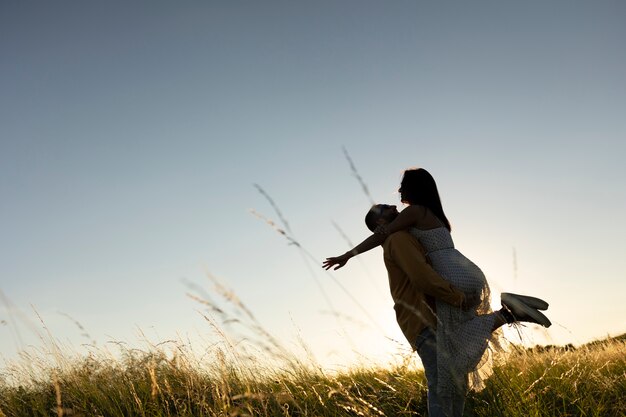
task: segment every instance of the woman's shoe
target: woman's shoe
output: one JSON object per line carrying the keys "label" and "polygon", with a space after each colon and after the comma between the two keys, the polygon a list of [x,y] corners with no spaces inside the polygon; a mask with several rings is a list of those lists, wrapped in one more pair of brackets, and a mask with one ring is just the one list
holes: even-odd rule
{"label": "woman's shoe", "polygon": [[519,297],[511,296],[513,294],[509,294],[503,293],[501,299],[502,305],[513,317],[517,321],[522,321],[536,323],[541,325],[547,328],[551,326],[550,320],[542,313],[535,308],[532,307],[523,302]]}
{"label": "woman's shoe", "polygon": [[516,294],[510,293],[501,293],[501,298],[502,302],[509,301],[514,298],[515,298],[522,302],[528,306],[540,310],[547,310],[549,305],[547,302],[539,298],[535,297]]}

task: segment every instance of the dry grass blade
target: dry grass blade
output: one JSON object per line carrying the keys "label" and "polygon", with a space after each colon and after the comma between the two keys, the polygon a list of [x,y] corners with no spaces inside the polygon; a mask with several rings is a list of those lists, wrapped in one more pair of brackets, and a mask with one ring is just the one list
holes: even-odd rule
{"label": "dry grass blade", "polygon": [[282,223],[286,231],[292,234],[288,223],[286,219],[274,201],[271,197],[261,186],[257,184],[253,184],[254,186],[259,192],[269,203],[276,213],[279,219]]}
{"label": "dry grass blade", "polygon": [[[300,250],[302,255],[313,262],[317,262],[317,258],[315,257],[293,238],[283,230],[278,227],[275,222],[263,216],[254,210],[249,211],[258,218],[264,221],[276,231],[285,237],[289,243],[297,246]],[[383,335],[385,335],[385,331],[371,315],[367,309],[328,271],[324,271],[332,280],[364,314],[376,329]],[[347,333],[343,325],[339,320],[340,315],[334,307],[327,294],[317,279],[316,275],[311,271],[310,271],[314,279],[331,310],[336,317],[344,333],[349,340]]]}
{"label": "dry grass blade", "polygon": [[346,148],[342,147],[343,152],[345,157],[349,164],[352,174],[356,178],[360,185],[362,190],[368,199],[371,205],[376,204],[370,193],[367,185],[362,178],[357,169],[355,165]]}
{"label": "dry grass blade", "polygon": [[[290,415],[341,416],[381,416],[426,415],[425,379],[422,372],[406,366],[387,368],[351,369],[328,374],[293,361],[285,367],[268,367],[257,361],[236,362],[221,348],[212,349],[208,360],[200,361],[180,344],[155,345],[145,352],[135,349],[125,350],[124,359],[114,359],[109,356],[94,356],[61,369],[32,357],[31,362],[42,367],[35,375],[26,368],[15,368],[15,372],[26,370],[18,384],[7,384],[0,375],[0,417],[47,416],[51,415],[136,416],[174,416],[178,417],[244,415],[267,417]],[[594,416],[620,416],[626,414],[626,403],[623,396],[626,385],[626,344],[618,337],[578,348],[520,349],[514,351],[496,366],[494,377],[488,380],[484,390],[470,393],[466,409],[475,417],[517,417],[551,415]]]}

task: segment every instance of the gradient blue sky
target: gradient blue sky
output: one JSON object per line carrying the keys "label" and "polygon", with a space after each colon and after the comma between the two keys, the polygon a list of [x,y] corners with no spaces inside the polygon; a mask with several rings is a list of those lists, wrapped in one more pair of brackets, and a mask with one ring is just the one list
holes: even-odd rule
{"label": "gradient blue sky", "polygon": [[[58,339],[75,349],[93,340],[100,346],[112,340],[138,341],[139,328],[153,341],[179,337],[211,344],[211,330],[197,312],[200,307],[186,296],[191,281],[218,300],[204,271],[209,271],[233,289],[266,327],[290,347],[299,334],[320,361],[334,367],[362,357],[386,358],[403,339],[395,323],[379,248],[333,274],[376,319],[379,331],[321,268],[322,258],[344,252],[348,245],[331,223],[336,222],[354,243],[367,235],[361,220],[369,205],[341,150],[345,145],[376,201],[398,203],[397,189],[403,168],[425,166],[436,177],[457,246],[484,269],[496,294],[505,290],[541,295],[551,302],[549,314],[555,325],[547,331],[523,330],[526,343],[576,343],[626,331],[625,275],[626,195],[626,3],[619,1],[332,1],[80,2],[3,1],[0,7],[0,254],[0,291],[0,353],[9,358],[28,345],[37,345],[42,329],[33,307]],[[285,239],[249,212],[250,208],[277,220],[271,206],[252,185],[258,182],[280,207],[297,239],[320,262],[308,263]],[[329,313],[316,279],[339,311],[364,325],[344,321],[348,337]],[[91,335],[88,339],[64,313],[78,320]]]}

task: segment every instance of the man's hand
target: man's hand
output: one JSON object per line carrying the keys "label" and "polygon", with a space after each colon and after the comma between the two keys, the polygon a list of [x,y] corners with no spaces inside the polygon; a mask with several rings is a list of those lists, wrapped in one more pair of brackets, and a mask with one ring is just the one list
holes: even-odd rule
{"label": "man's hand", "polygon": [[473,309],[475,309],[482,302],[480,293],[472,292],[474,293],[464,293],[465,297],[461,307],[462,310],[467,311]]}
{"label": "man's hand", "polygon": [[326,258],[326,259],[323,263],[323,268],[327,270],[328,270],[334,266],[335,266],[334,270],[340,269],[340,268],[344,266],[351,257],[349,253],[345,253],[345,254],[335,257]]}

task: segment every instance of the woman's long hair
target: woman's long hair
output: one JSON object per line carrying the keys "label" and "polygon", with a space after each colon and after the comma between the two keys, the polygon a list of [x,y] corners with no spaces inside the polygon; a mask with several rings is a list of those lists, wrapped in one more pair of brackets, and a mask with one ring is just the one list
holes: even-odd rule
{"label": "woman's long hair", "polygon": [[412,205],[420,205],[426,207],[433,212],[449,231],[451,231],[451,226],[443,210],[441,202],[435,181],[429,172],[422,168],[405,170],[399,191],[402,203]]}

